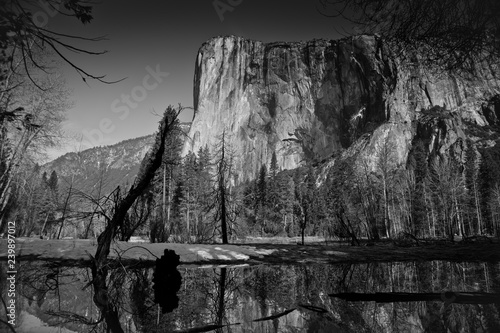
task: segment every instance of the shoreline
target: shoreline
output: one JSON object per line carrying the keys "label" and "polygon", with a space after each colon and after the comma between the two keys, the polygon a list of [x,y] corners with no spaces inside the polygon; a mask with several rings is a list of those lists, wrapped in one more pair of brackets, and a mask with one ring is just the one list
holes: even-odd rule
{"label": "shoreline", "polygon": [[[290,265],[311,264],[361,263],[378,262],[413,261],[428,261],[439,260],[461,262],[500,262],[500,243],[495,240],[489,242],[426,244],[408,247],[401,247],[395,246],[391,243],[377,243],[371,246],[345,246],[320,244],[316,243],[303,245],[262,243],[244,244],[190,244],[168,243],[134,243],[117,241],[112,244],[109,260],[120,259],[122,263],[141,264],[147,266],[154,265],[156,258],[162,256],[165,249],[174,250],[180,257],[181,265],[193,265],[197,266],[212,265],[231,265],[286,264]],[[42,240],[34,238],[17,238],[16,243],[16,265],[23,261],[55,261],[70,262],[82,264],[90,263],[97,247],[97,240]],[[8,253],[8,243],[6,239],[0,239],[0,260],[6,261]]]}

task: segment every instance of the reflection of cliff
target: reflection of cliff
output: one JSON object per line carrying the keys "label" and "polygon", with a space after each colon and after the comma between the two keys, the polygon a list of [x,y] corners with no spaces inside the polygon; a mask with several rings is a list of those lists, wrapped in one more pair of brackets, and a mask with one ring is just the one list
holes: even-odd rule
{"label": "reflection of cliff", "polygon": [[[17,279],[17,311],[20,316],[24,311],[25,315],[18,317],[18,323],[23,327],[28,327],[38,320],[45,325],[56,327],[65,328],[73,332],[84,332],[88,330],[87,322],[97,321],[99,314],[92,300],[92,292],[91,288],[84,289],[82,284],[74,282],[85,281],[88,276],[85,268],[61,266],[57,264],[48,264],[44,262],[25,262],[18,270]],[[79,318],[84,320],[72,320],[72,316],[77,319]],[[29,321],[22,324],[22,320]]]}
{"label": "reflection of cliff", "polygon": [[[194,93],[195,116],[183,152],[196,151],[202,146],[214,144],[214,140],[224,129],[234,135],[233,147],[238,157],[237,169],[245,178],[254,177],[262,163],[269,164],[272,152],[276,151],[279,167],[290,170],[301,164],[304,158],[323,160],[347,147],[361,152],[368,159],[375,148],[387,134],[397,143],[398,163],[405,162],[420,121],[431,130],[427,139],[434,142],[433,148],[441,154],[449,154],[465,134],[460,128],[466,121],[482,127],[497,121],[498,103],[491,102],[500,92],[499,82],[492,73],[493,68],[481,68],[476,79],[470,81],[458,76],[442,75],[420,65],[416,54],[411,63],[395,57],[386,44],[374,36],[363,35],[340,40],[319,40],[291,43],[264,43],[233,36],[213,38],[202,45],[198,53],[195,66]],[[424,118],[423,110],[431,109],[435,105],[451,112],[451,118],[433,122]]]}
{"label": "reflection of cliff", "polygon": [[[108,291],[119,315],[121,327],[133,332],[183,331],[215,324],[224,325],[242,323],[223,328],[221,332],[281,332],[435,332],[439,331],[462,332],[498,332],[500,320],[498,304],[467,305],[428,301],[379,304],[372,302],[349,302],[329,297],[328,294],[346,292],[365,293],[388,292],[439,293],[444,291],[499,292],[500,268],[498,264],[434,262],[380,263],[351,265],[269,266],[203,269],[181,268],[182,284],[179,293],[179,307],[170,313],[163,314],[153,300],[152,268],[122,267],[111,270]],[[100,316],[92,302],[92,288],[88,284],[89,273],[87,268],[69,267],[56,267],[43,263],[26,264],[18,273],[19,312],[26,311],[57,327],[64,321],[64,326],[78,332],[89,332]],[[256,320],[283,313],[287,310],[294,310],[281,316],[261,321]],[[97,326],[100,330],[105,323],[101,321]],[[43,295],[43,301],[39,302],[38,295]]]}

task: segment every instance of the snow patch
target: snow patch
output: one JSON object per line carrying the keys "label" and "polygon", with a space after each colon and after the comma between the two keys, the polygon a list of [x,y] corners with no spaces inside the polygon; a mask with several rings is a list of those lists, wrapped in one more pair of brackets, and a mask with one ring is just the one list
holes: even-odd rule
{"label": "snow patch", "polygon": [[218,259],[223,260],[231,260],[231,257],[221,254],[219,254],[217,255]]}

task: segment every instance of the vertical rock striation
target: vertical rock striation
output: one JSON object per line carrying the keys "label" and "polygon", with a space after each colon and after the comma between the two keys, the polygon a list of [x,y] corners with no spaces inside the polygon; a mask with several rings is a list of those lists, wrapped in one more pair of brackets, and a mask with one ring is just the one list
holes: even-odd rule
{"label": "vertical rock striation", "polygon": [[[498,104],[494,99],[500,92],[500,85],[493,67],[481,68],[479,77],[471,80],[436,72],[419,65],[417,54],[412,61],[398,58],[379,37],[363,35],[340,40],[314,40],[307,42],[277,43],[265,43],[232,36],[213,38],[202,45],[196,59],[194,85],[194,119],[184,149],[184,154],[191,150],[196,152],[201,146],[214,146],[223,130],[230,134],[237,168],[242,179],[254,178],[262,163],[269,164],[273,151],[277,156],[278,164],[283,170],[298,167],[308,159],[318,161],[326,160],[343,150],[354,151],[374,165],[374,152],[383,140],[390,140],[397,149],[397,163],[405,163],[415,135],[425,135],[430,150],[440,154],[447,154],[464,136],[462,128],[464,121],[482,126],[498,119]],[[434,106],[441,107],[432,109],[443,114],[435,118],[426,111]]]}

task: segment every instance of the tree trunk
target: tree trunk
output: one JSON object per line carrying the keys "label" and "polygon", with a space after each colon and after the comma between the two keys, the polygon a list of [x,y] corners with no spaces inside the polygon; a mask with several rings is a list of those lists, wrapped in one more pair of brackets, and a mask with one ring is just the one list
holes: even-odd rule
{"label": "tree trunk", "polygon": [[225,176],[227,164],[225,153],[226,147],[225,136],[225,132],[223,132],[222,137],[221,155],[218,168],[218,187],[220,198],[220,205],[222,242],[224,244],[228,244],[227,225],[227,205],[226,180]]}
{"label": "tree trunk", "polygon": [[390,228],[388,218],[388,199],[386,181],[384,176],[383,185],[384,205],[384,223],[386,231],[386,237],[389,238],[390,238]]}
{"label": "tree trunk", "polygon": [[476,181],[474,180],[473,184],[473,188],[476,214],[478,223],[477,227],[477,231],[479,235],[481,235],[483,230],[481,211],[480,209],[479,194],[476,185]]}
{"label": "tree trunk", "polygon": [[222,242],[223,244],[227,244],[228,242],[227,227],[227,214],[226,199],[226,195],[225,191],[224,184],[221,184],[220,188],[219,188],[221,192],[221,222]]}
{"label": "tree trunk", "polygon": [[167,225],[167,221],[166,218],[167,214],[166,213],[166,164],[164,164],[163,167],[163,179],[162,198],[162,212],[163,226],[166,230]]}
{"label": "tree trunk", "polygon": [[93,284],[95,292],[94,301],[101,311],[110,329],[115,333],[120,333],[124,330],[121,328],[117,311],[113,304],[110,303],[106,285],[106,281],[108,273],[108,257],[110,250],[111,243],[119,227],[123,222],[128,210],[139,196],[142,195],[154,177],[156,170],[161,166],[166,143],[167,135],[172,131],[176,130],[178,122],[177,120],[178,112],[169,107],[165,113],[160,123],[160,127],[156,136],[154,144],[142,162],[136,179],[125,197],[120,199],[116,204],[113,215],[107,224],[105,230],[97,237],[98,245],[91,267],[93,279]]}
{"label": "tree trunk", "polygon": [[186,207],[186,220],[187,238],[187,242],[189,243],[191,242],[190,231],[190,206],[189,199],[190,201],[189,195],[189,191],[188,189],[186,196],[187,194]]}
{"label": "tree trunk", "polygon": [[218,325],[222,325],[225,309],[225,295],[226,289],[227,269],[224,267],[220,269],[219,289],[218,296],[217,315],[216,322]]}
{"label": "tree trunk", "polygon": [[42,236],[46,225],[48,220],[49,214],[48,212],[46,215],[46,217],[44,223],[40,232],[40,237],[44,238],[42,237],[44,236]]}
{"label": "tree trunk", "polygon": [[305,245],[304,239],[305,237],[305,224],[304,224],[301,229],[301,237],[302,245]]}
{"label": "tree trunk", "polygon": [[70,197],[71,197],[74,178],[74,176],[73,174],[70,186],[68,190],[68,194],[65,200],[64,206],[63,207],[63,211],[61,219],[61,223],[57,237],[57,239],[60,239],[60,236],[64,225],[65,219]]}

